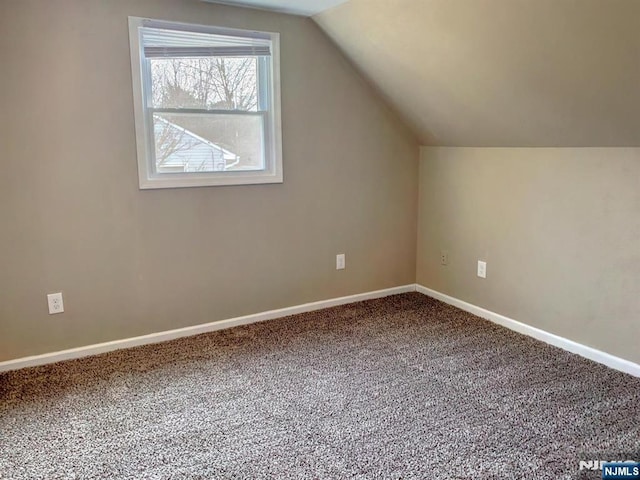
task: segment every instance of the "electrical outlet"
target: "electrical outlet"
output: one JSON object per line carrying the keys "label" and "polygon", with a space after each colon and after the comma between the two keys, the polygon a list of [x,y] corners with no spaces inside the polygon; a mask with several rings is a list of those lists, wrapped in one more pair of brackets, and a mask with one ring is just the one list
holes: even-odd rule
{"label": "electrical outlet", "polygon": [[336,270],[340,270],[345,269],[345,254],[340,254],[336,255]]}
{"label": "electrical outlet", "polygon": [[485,261],[480,261],[479,259],[477,266],[477,276],[481,278],[486,278],[486,273],[487,265]]}
{"label": "electrical outlet", "polygon": [[449,263],[449,252],[446,250],[441,250],[441,254],[440,261],[441,265],[448,265]]}
{"label": "electrical outlet", "polygon": [[52,294],[47,295],[49,314],[58,314],[64,312],[64,307],[62,293],[56,293]]}

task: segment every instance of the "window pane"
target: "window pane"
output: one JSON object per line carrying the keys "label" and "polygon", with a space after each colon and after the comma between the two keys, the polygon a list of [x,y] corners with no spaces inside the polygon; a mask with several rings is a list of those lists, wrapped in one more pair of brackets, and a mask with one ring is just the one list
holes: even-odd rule
{"label": "window pane", "polygon": [[150,58],[152,78],[152,100],[154,108],[181,108],[258,111],[257,69],[258,57],[198,57],[196,58]]}
{"label": "window pane", "polygon": [[154,126],[156,169],[157,173],[244,171],[265,170],[263,138],[263,116],[259,114],[195,114],[155,113],[154,118]]}

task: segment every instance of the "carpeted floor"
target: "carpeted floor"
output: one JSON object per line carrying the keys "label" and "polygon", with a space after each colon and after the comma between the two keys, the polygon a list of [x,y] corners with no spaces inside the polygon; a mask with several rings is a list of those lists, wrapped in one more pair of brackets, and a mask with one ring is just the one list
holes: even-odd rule
{"label": "carpeted floor", "polygon": [[415,292],[354,304],[170,342],[0,375],[0,479],[168,479],[267,478],[576,479],[580,458],[618,452],[640,453],[640,380],[599,365],[502,328]]}

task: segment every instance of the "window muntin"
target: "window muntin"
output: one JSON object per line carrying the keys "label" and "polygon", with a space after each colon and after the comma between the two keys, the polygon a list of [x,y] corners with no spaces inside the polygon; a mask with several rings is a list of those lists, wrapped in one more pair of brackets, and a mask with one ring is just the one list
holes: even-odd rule
{"label": "window muntin", "polygon": [[278,34],[232,30],[215,27],[197,26],[134,18],[130,18],[132,57],[134,72],[134,99],[136,103],[136,124],[140,188],[151,188],[258,183],[282,182],[278,66]]}

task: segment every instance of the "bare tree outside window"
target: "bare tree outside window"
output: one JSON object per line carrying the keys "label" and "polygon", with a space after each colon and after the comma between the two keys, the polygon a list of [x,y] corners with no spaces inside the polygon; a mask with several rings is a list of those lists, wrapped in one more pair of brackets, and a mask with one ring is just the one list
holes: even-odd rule
{"label": "bare tree outside window", "polygon": [[257,111],[258,104],[257,85],[257,61],[255,57],[207,57],[203,58],[173,58],[152,60],[153,106],[165,108],[192,108],[249,111]]}
{"label": "bare tree outside window", "polygon": [[[155,58],[151,60],[152,85],[152,99],[155,108],[258,112],[257,67],[258,61],[256,57],[203,57],[199,58]],[[235,153],[237,157],[233,168],[250,169],[263,167],[263,160],[260,148],[261,127],[259,118],[240,115],[215,115],[187,114],[172,115],[162,114],[163,118],[223,148]],[[165,129],[156,140],[156,163],[159,168],[171,155],[194,147],[185,138],[180,129]]]}

